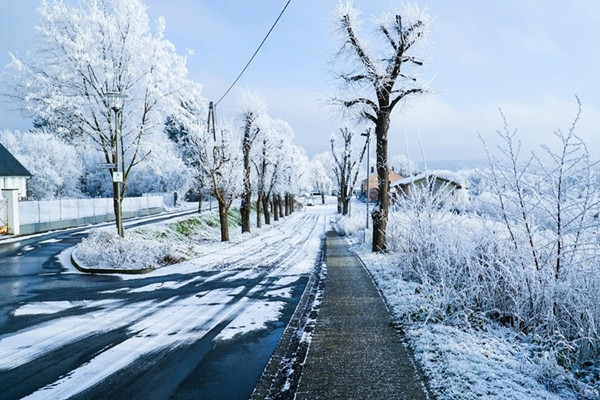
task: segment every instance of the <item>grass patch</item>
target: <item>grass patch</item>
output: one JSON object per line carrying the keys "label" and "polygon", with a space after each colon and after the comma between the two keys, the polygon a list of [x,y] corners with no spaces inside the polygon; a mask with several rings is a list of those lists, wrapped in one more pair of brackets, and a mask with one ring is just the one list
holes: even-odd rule
{"label": "grass patch", "polygon": [[[185,236],[190,236],[195,233],[199,231],[203,226],[205,224],[200,218],[196,217],[192,217],[187,219],[181,220],[171,224],[172,227],[176,232]],[[210,224],[206,223],[206,225],[211,226]]]}

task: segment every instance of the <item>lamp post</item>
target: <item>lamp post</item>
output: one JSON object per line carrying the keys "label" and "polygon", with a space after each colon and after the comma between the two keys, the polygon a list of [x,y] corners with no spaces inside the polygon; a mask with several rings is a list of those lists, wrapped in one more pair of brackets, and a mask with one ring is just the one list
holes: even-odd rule
{"label": "lamp post", "polygon": [[119,92],[106,92],[105,95],[108,100],[109,105],[115,115],[114,124],[114,130],[111,134],[111,138],[113,154],[114,167],[112,173],[115,220],[119,236],[124,238],[124,231],[122,217],[121,185],[123,181],[124,167],[124,160],[120,157],[123,146],[123,141],[121,128],[121,119],[124,99],[126,96]]}
{"label": "lamp post", "polygon": [[[365,132],[360,135],[366,137],[367,145],[367,160],[366,165],[367,169],[366,180],[366,229],[369,229],[369,209],[370,195],[369,178],[370,168],[369,164],[370,154],[370,136],[371,130],[370,128]],[[366,238],[366,233],[365,236]]]}

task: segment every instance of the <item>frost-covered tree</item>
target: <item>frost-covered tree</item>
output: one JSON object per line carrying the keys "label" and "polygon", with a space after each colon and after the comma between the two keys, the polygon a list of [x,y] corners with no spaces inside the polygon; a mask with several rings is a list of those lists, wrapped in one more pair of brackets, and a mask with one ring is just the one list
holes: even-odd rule
{"label": "frost-covered tree", "polygon": [[330,193],[333,185],[333,182],[327,173],[326,169],[322,162],[317,159],[314,156],[310,164],[310,172],[311,189],[316,189],[320,193],[321,197],[322,204],[325,204],[325,197],[327,193]]}
{"label": "frost-covered tree", "polygon": [[373,251],[386,251],[386,231],[389,203],[388,152],[388,135],[392,112],[396,106],[410,97],[427,92],[416,71],[424,62],[419,52],[421,46],[425,43],[430,26],[430,17],[414,5],[408,5],[401,11],[393,11],[382,16],[375,20],[377,36],[370,40],[364,40],[360,35],[361,22],[359,9],[355,8],[351,0],[339,3],[335,13],[336,24],[335,28],[342,46],[336,56],[336,63],[346,69],[339,74],[344,94],[334,100],[346,109],[356,110],[360,118],[374,124],[376,140],[376,164],[379,186],[379,194],[376,208],[373,214]]}
{"label": "frost-covered tree", "polygon": [[81,197],[80,181],[82,176],[82,161],[74,146],[57,136],[42,131],[24,132],[0,131],[0,142],[19,159],[22,164],[31,172],[32,177],[28,182],[28,194],[31,199],[44,200],[59,198],[74,198]]}
{"label": "frost-covered tree", "polygon": [[176,150],[192,175],[194,182],[194,187],[190,188],[188,194],[193,195],[198,194],[198,212],[202,212],[202,205],[208,186],[199,164],[191,134],[190,133],[190,126],[195,126],[196,124],[205,125],[200,119],[200,117],[207,114],[207,105],[199,91],[200,87],[195,87],[196,91],[192,90],[186,92],[185,96],[188,100],[182,100],[182,105],[181,112],[176,115],[172,115],[168,116],[165,122],[165,131],[168,137],[175,145]]}
{"label": "frost-covered tree", "polygon": [[293,144],[294,132],[292,128],[286,121],[279,119],[272,120],[273,134],[280,141],[276,141],[273,150],[276,154],[276,158],[273,164],[273,172],[268,192],[271,198],[271,205],[273,213],[273,219],[276,221],[285,216],[284,203],[286,194],[289,193],[290,180],[289,178],[293,171],[289,171],[294,168],[294,161],[296,158],[296,150]]}
{"label": "frost-covered tree", "polygon": [[256,92],[246,90],[241,92],[238,101],[237,108],[238,117],[242,127],[242,131],[243,177],[243,189],[240,208],[242,232],[250,232],[251,228],[250,217],[252,205],[251,160],[252,147],[260,131],[260,127],[256,123],[257,119],[266,113],[267,109],[266,103],[262,97]]}
{"label": "frost-covered tree", "polygon": [[169,142],[157,143],[148,142],[143,145],[142,150],[148,154],[144,161],[131,173],[129,180],[128,191],[131,196],[141,196],[147,193],[164,193],[181,192],[185,193],[190,186],[193,180],[193,172],[190,167],[185,164],[176,152],[173,145]]}
{"label": "frost-covered tree", "polygon": [[270,201],[270,194],[269,190],[274,173],[275,166],[280,156],[278,146],[281,141],[276,135],[273,119],[267,116],[263,116],[259,122],[260,130],[253,151],[253,156],[251,161],[254,167],[256,178],[256,199],[257,227],[261,228],[263,219],[268,226],[271,222]]}
{"label": "frost-covered tree", "polygon": [[193,138],[196,155],[199,161],[199,166],[210,189],[212,196],[217,200],[219,208],[219,216],[222,241],[229,241],[229,225],[228,214],[233,200],[241,194],[243,172],[240,139],[233,124],[228,124],[218,129],[197,130]]}
{"label": "frost-covered tree", "polygon": [[285,190],[282,194],[284,203],[284,215],[287,216],[293,213],[295,209],[295,199],[297,194],[310,190],[311,186],[310,179],[310,174],[309,161],[304,151],[304,149],[296,145],[292,145],[291,151],[288,155],[287,164],[283,171],[284,172]]}
{"label": "frost-covered tree", "polygon": [[[154,30],[151,29],[145,6],[141,0],[81,0],[76,8],[64,2],[43,0],[39,7],[38,46],[27,60],[12,53],[12,61],[9,65],[8,81],[11,86],[10,97],[20,101],[23,112],[42,124],[53,127],[65,136],[82,134],[91,140],[103,154],[104,162],[117,166],[107,170],[109,174],[119,170],[123,175],[122,191],[117,181],[113,183],[114,210],[119,234],[124,235],[121,216],[121,204],[127,190],[127,182],[133,168],[149,154],[143,150],[143,144],[149,134],[161,133],[166,115],[176,113],[180,103],[177,94],[191,84],[187,80],[186,58],[177,54],[172,43],[164,38],[165,20],[159,19]],[[113,104],[112,98],[123,99],[123,105]]]}
{"label": "frost-covered tree", "polygon": [[353,148],[357,145],[353,141],[356,134],[347,128],[340,129],[340,134],[343,144],[336,147],[336,135],[332,136],[331,141],[331,151],[334,161],[334,169],[336,178],[338,193],[338,212],[344,215],[348,215],[349,211],[349,205],[353,187],[356,182],[361,164],[367,147],[367,142],[363,145],[361,151]]}
{"label": "frost-covered tree", "polygon": [[[327,176],[332,183],[332,186],[334,186],[334,182],[336,182],[335,167],[335,163],[331,151],[328,151],[317,154],[313,156],[312,160],[321,164],[325,168],[325,172]],[[331,189],[335,189],[334,187]]]}
{"label": "frost-covered tree", "polygon": [[397,154],[391,158],[390,164],[392,169],[397,173],[403,177],[408,177],[419,173],[419,170],[415,162],[410,159],[407,155],[403,154]]}

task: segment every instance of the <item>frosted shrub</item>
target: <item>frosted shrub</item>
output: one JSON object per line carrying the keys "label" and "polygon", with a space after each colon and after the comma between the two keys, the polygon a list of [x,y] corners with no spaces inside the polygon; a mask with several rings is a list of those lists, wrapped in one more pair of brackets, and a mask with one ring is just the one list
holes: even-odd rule
{"label": "frosted shrub", "polygon": [[423,301],[410,317],[480,328],[492,320],[518,331],[533,344],[529,358],[540,366],[538,376],[548,383],[559,384],[564,370],[569,370],[599,390],[600,386],[599,374],[587,366],[596,364],[600,354],[600,229],[597,213],[600,207],[597,180],[597,165],[590,162],[586,147],[574,133],[574,124],[567,133],[555,132],[561,144],[559,151],[553,152],[546,148],[546,162],[534,155],[524,162],[518,159],[519,150],[513,134],[506,128],[500,135],[505,141],[502,161],[491,157],[491,169],[485,180],[490,186],[481,190],[477,207],[479,214],[455,214],[438,194],[425,190],[414,196],[400,200],[390,218],[388,229],[388,246],[394,255],[403,278],[419,283],[414,291]]}
{"label": "frosted shrub", "polygon": [[114,229],[95,230],[77,246],[77,257],[89,268],[103,268],[127,270],[136,269],[157,268],[164,265],[170,253],[168,246],[163,244],[147,240],[133,236],[126,238],[120,238]]}
{"label": "frosted shrub", "polygon": [[338,215],[335,221],[335,225],[336,231],[345,236],[355,235],[361,230],[363,230],[365,226],[365,214],[355,213],[351,216],[347,215]]}
{"label": "frosted shrub", "polygon": [[501,225],[471,214],[456,214],[437,206],[417,204],[415,200],[403,200],[399,210],[390,215],[389,246],[397,255],[399,265],[405,279],[419,281],[421,290],[429,301],[427,319],[446,320],[469,323],[473,321],[481,321],[482,316],[512,322],[521,319],[519,299],[525,291],[521,272],[513,271],[509,272],[511,266],[515,261],[515,257],[494,234],[496,229],[502,229]]}

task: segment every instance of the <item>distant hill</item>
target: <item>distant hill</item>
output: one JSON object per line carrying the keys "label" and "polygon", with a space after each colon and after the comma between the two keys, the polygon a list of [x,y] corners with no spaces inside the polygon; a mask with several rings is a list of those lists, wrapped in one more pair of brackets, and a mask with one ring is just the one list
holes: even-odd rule
{"label": "distant hill", "polygon": [[[468,169],[481,168],[485,168],[489,166],[488,160],[484,159],[478,160],[446,160],[426,161],[427,169],[432,170],[443,170],[458,171]],[[418,162],[419,169],[424,171],[425,167],[424,162]]]}

